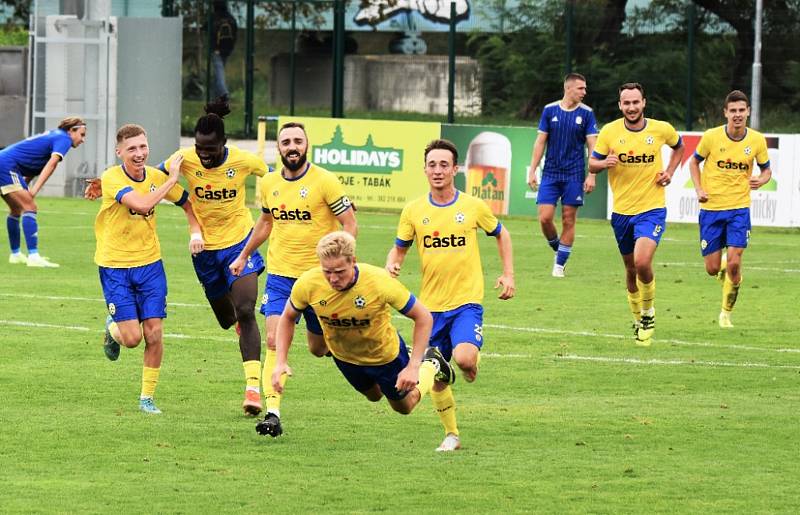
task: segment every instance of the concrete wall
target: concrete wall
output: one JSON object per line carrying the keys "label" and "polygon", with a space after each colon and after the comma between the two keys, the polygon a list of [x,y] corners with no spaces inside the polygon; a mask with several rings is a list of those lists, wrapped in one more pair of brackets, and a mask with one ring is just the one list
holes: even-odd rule
{"label": "concrete wall", "polygon": [[[443,115],[447,113],[448,61],[446,56],[374,55],[349,55],[345,57],[344,108],[356,110],[417,112]],[[295,105],[325,107],[331,106],[332,84],[332,68],[331,57],[327,55],[296,55]],[[477,115],[481,113],[480,70],[477,61],[467,57],[456,57],[455,112],[462,115]],[[273,57],[271,69],[271,104],[285,106],[289,104],[289,54],[280,54]]]}

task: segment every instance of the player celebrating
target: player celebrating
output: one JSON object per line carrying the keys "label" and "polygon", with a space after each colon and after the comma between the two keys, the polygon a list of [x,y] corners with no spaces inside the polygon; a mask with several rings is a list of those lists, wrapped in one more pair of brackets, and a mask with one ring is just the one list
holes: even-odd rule
{"label": "player celebrating", "polygon": [[[422,276],[421,301],[432,310],[434,322],[430,345],[437,347],[448,362],[453,357],[469,383],[476,378],[483,339],[482,324],[483,275],[476,232],[478,228],[496,238],[500,257],[503,264],[503,273],[496,281],[495,288],[502,287],[499,299],[511,299],[515,291],[511,235],[494,216],[485,202],[457,190],[454,185],[458,150],[449,140],[433,140],[425,149],[425,171],[430,187],[429,194],[410,203],[402,210],[395,245],[388,254],[386,268],[393,277],[398,276],[409,247],[416,240],[421,260]],[[431,395],[435,407],[445,428],[445,438],[437,451],[453,451],[461,447],[455,413],[455,402],[452,390],[447,383],[437,382]]]}
{"label": "player celebrating", "polygon": [[[85,141],[86,129],[85,122],[76,116],[62,119],[57,129],[37,135],[11,145],[0,151],[0,194],[11,209],[6,221],[11,251],[9,262],[13,264],[24,263],[31,267],[59,267],[38,253],[38,232],[37,207],[34,198],[70,149],[79,147]],[[28,251],[27,257],[21,253],[20,219]],[[38,180],[28,189],[26,178],[38,176]]]}
{"label": "player celebrating", "polygon": [[[690,165],[691,176],[701,207],[699,217],[701,252],[708,275],[720,275],[722,282],[722,306],[718,321],[720,328],[732,328],[731,313],[737,298],[742,278],[741,271],[741,259],[749,239],[751,227],[750,213],[751,191],[759,188],[770,180],[771,172],[766,138],[759,132],[747,127],[750,108],[748,97],[741,91],[735,90],[726,95],[723,113],[727,121],[725,125],[708,130],[703,134]],[[727,246],[727,265],[722,264],[722,249]],[[759,165],[760,175],[752,175],[754,161]],[[705,160],[702,173],[699,164]]]}
{"label": "player celebrating", "polygon": [[[597,138],[598,130],[593,110],[581,102],[586,94],[586,78],[578,73],[569,73],[564,80],[564,97],[545,106],[540,121],[530,167],[528,183],[534,191],[539,190],[537,195],[538,215],[542,231],[550,247],[556,252],[552,273],[552,277],[564,277],[564,269],[571,252],[575,234],[575,226],[578,208],[583,205],[583,195],[591,193],[595,187],[595,175],[589,174],[584,178],[584,145],[592,153]],[[562,233],[560,239],[553,220],[556,206],[560,198],[562,205]],[[546,149],[547,153],[540,186],[537,179],[536,171]]]}
{"label": "player celebrating", "polygon": [[[385,271],[375,266],[356,262],[355,239],[346,231],[337,231],[323,237],[315,248],[321,265],[303,273],[292,286],[290,299],[279,319],[276,338],[277,360],[272,376],[273,387],[280,393],[284,387],[284,376],[293,374],[287,360],[296,321],[307,307],[312,307],[322,323],[324,339],[338,368],[352,386],[372,402],[377,402],[385,395],[392,409],[402,414],[409,414],[433,385],[435,379],[449,384],[455,372],[435,348],[426,349],[432,326],[431,314],[400,282],[387,276]],[[391,323],[390,306],[414,321],[411,357],[398,332]]]}
{"label": "player celebrating", "polygon": [[[268,274],[261,312],[266,317],[267,347],[264,363],[264,387],[268,413],[258,426],[259,433],[275,437],[281,435],[280,412],[280,392],[275,391],[268,378],[276,363],[276,330],[295,281],[304,272],[319,264],[312,245],[325,235],[341,227],[355,237],[357,230],[356,218],[350,202],[336,176],[307,160],[308,140],[303,124],[289,121],[280,128],[277,143],[283,167],[280,173],[270,173],[262,179],[259,194],[262,206],[262,213],[255,226],[252,237],[230,269],[234,275],[241,273],[248,258],[266,239],[270,240],[267,257]],[[321,357],[328,353],[322,329],[311,307],[303,310],[307,329],[308,347],[313,354]]]}
{"label": "player celebrating", "polygon": [[[619,108],[624,116],[603,127],[589,161],[589,171],[594,174],[608,168],[610,186],[613,194],[613,206],[611,222],[626,271],[626,281],[629,305],[634,318],[635,341],[639,346],[650,346],[655,327],[655,279],[652,265],[654,254],[666,226],[665,187],[670,184],[673,175],[682,158],[684,150],[681,138],[669,123],[644,117],[646,102],[643,87],[638,83],[625,83],[619,87]],[[663,167],[660,150],[665,143],[673,149],[667,168]]]}
{"label": "player celebrating", "polygon": [[[177,183],[182,161],[180,157],[172,161],[168,177],[163,171],[145,165],[149,152],[147,137],[143,127],[136,125],[123,125],[117,133],[116,155],[122,160],[122,165],[109,167],[102,175],[102,204],[95,221],[96,248],[95,261],[99,267],[100,279],[109,314],[106,322],[105,353],[109,360],[118,360],[121,344],[129,348],[137,347],[143,337],[145,341],[140,409],[148,414],[161,414],[153,399],[159,376],[163,352],[162,337],[162,319],[166,317],[167,286],[156,228],[156,206],[164,197],[184,209],[192,232],[200,232],[200,227],[193,213],[187,192]],[[190,240],[190,249],[193,254],[202,250],[202,241]]]}
{"label": "player celebrating", "polygon": [[166,171],[173,160],[182,157],[181,171],[188,183],[195,211],[203,231],[191,237],[205,240],[205,250],[193,256],[193,263],[196,274],[202,285],[207,299],[221,327],[226,330],[238,322],[240,348],[246,380],[245,398],[242,406],[246,414],[256,416],[262,411],[260,390],[261,358],[261,338],[255,315],[255,305],[258,295],[258,276],[264,269],[263,259],[258,252],[254,252],[238,275],[231,274],[229,268],[247,242],[253,226],[252,216],[245,203],[245,182],[249,174],[263,176],[268,168],[260,157],[231,145],[227,145],[223,117],[230,112],[227,103],[219,99],[206,106],[207,115],[200,118],[195,127],[195,147],[180,149],[160,166]]}

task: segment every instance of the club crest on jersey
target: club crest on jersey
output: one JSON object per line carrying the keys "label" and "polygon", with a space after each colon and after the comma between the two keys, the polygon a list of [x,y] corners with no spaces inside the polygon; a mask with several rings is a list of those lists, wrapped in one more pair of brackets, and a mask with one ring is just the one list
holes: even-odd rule
{"label": "club crest on jersey", "polygon": [[109,303],[108,306],[108,310],[109,314],[113,316],[116,312],[116,307],[114,303]]}
{"label": "club crest on jersey", "polygon": [[577,116],[575,120],[576,124],[579,125],[581,124],[583,120],[581,116]]}
{"label": "club crest on jersey", "polygon": [[363,309],[366,305],[367,301],[366,300],[363,296],[359,295],[355,297],[353,302],[355,307],[359,309]]}
{"label": "club crest on jersey", "polygon": [[299,190],[299,194],[301,198],[305,199],[308,195],[309,191],[308,188],[304,186]]}
{"label": "club crest on jersey", "polygon": [[647,145],[651,145],[654,143],[654,139],[652,136],[648,136],[645,140],[645,141]]}
{"label": "club crest on jersey", "polygon": [[237,174],[236,173],[235,169],[231,168],[230,167],[227,171],[226,169],[226,176],[230,179],[235,178],[233,177]]}
{"label": "club crest on jersey", "polygon": [[463,224],[465,221],[465,217],[464,213],[460,212],[458,212],[455,216],[454,218],[455,222],[459,224]]}
{"label": "club crest on jersey", "polygon": [[350,207],[352,203],[350,199],[346,196],[343,196],[341,201],[343,206],[346,208]]}
{"label": "club crest on jersey", "polygon": [[744,153],[749,156],[751,154],[752,150],[750,146],[748,146],[744,148]]}

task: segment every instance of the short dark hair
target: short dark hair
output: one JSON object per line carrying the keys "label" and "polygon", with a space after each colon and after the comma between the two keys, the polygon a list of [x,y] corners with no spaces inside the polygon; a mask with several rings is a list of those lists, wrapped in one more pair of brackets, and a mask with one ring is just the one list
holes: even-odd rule
{"label": "short dark hair", "polygon": [[290,121],[285,123],[280,127],[278,131],[278,136],[283,130],[287,129],[294,128],[300,128],[303,132],[307,134],[304,124],[300,122],[294,122]]}
{"label": "short dark hair", "polygon": [[645,98],[645,94],[643,86],[637,82],[628,82],[619,86],[618,93],[619,95],[625,90],[635,90],[633,89],[639,90],[643,98]]}
{"label": "short dark hair", "polygon": [[454,143],[446,139],[435,139],[428,144],[425,149],[424,155],[424,159],[427,163],[427,155],[433,150],[438,149],[442,149],[447,150],[451,152],[453,157],[453,163],[455,166],[458,162],[458,152],[457,148]]}
{"label": "short dark hair", "polygon": [[735,102],[744,101],[749,108],[750,105],[749,100],[746,94],[739,90],[733,90],[727,95],[725,99],[724,106],[726,109],[730,103]]}
{"label": "short dark hair", "polygon": [[564,79],[564,83],[566,84],[566,83],[571,81],[578,80],[585,82],[587,82],[585,77],[581,74],[579,73],[571,72],[566,75]]}

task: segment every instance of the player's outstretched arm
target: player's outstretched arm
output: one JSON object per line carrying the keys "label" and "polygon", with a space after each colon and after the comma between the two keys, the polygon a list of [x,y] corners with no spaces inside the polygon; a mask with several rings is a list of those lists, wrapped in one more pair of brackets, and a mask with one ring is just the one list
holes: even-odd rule
{"label": "player's outstretched arm", "polygon": [[398,378],[395,387],[401,391],[409,391],[417,386],[419,379],[419,369],[426,350],[427,349],[433,323],[432,317],[428,309],[421,302],[416,301],[414,305],[405,315],[414,321],[413,337],[413,344],[411,354],[408,365],[398,374]]}
{"label": "player's outstretched arm", "polygon": [[702,187],[701,172],[698,160],[694,156],[689,159],[690,174],[699,203],[704,203],[708,201],[708,195]]}
{"label": "player's outstretched arm", "polygon": [[503,265],[503,274],[496,280],[495,289],[502,287],[498,299],[505,300],[512,298],[515,293],[515,286],[514,275],[512,242],[510,234],[505,227],[502,227],[500,232],[496,237],[499,255]]}
{"label": "player's outstretched arm", "polygon": [[43,168],[35,183],[29,189],[31,196],[35,197],[55,170],[62,157],[58,154],[52,154],[50,158]]}
{"label": "player's outstretched arm", "polygon": [[283,374],[291,376],[292,371],[288,364],[288,355],[295,329],[295,322],[301,314],[292,306],[291,302],[287,302],[284,310],[279,320],[276,335],[276,363],[272,373],[271,379],[273,387],[277,393],[282,393],[284,388],[280,380]]}
{"label": "player's outstretched arm", "polygon": [[394,245],[388,254],[385,268],[392,277],[398,277],[403,263],[409,247],[402,247]]}
{"label": "player's outstretched arm", "polygon": [[[583,189],[585,193],[589,194],[593,192],[596,186],[596,174],[588,173],[584,181]],[[586,146],[588,155],[591,156],[595,146],[597,139],[597,135],[587,136],[586,141]]]}
{"label": "player's outstretched arm", "polygon": [[181,206],[185,213],[189,227],[190,233],[189,250],[193,256],[198,254],[204,250],[204,240],[202,236],[202,229],[195,215],[191,201],[189,199]]}
{"label": "player's outstretched arm", "polygon": [[262,211],[261,215],[255,224],[250,238],[238,256],[228,267],[233,275],[238,276],[244,268],[248,259],[255,249],[256,249],[267,240],[271,232],[273,225],[273,218],[271,214]]}

